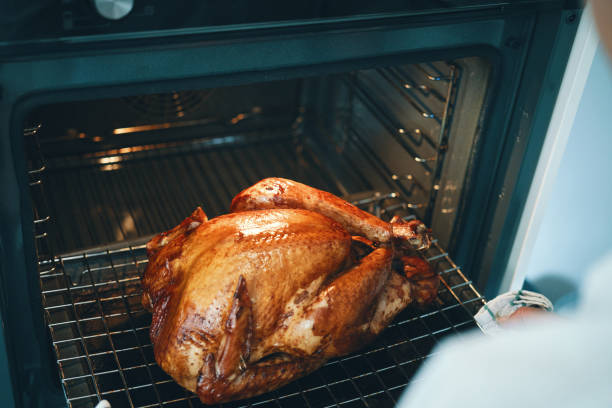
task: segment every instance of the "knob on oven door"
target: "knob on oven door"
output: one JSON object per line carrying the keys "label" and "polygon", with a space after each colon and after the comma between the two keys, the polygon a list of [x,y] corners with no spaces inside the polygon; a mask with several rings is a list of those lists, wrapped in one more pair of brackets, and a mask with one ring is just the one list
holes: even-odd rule
{"label": "knob on oven door", "polygon": [[118,20],[128,15],[133,8],[134,4],[134,0],[92,0],[94,6],[97,12],[103,17],[110,20]]}

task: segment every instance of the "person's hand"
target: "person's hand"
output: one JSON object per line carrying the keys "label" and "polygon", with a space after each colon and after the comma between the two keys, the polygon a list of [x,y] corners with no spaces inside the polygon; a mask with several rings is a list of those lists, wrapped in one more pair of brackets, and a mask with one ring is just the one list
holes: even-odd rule
{"label": "person's hand", "polygon": [[499,318],[498,323],[503,326],[507,324],[521,324],[529,321],[535,318],[549,317],[553,315],[552,313],[544,309],[533,307],[521,307],[509,316]]}

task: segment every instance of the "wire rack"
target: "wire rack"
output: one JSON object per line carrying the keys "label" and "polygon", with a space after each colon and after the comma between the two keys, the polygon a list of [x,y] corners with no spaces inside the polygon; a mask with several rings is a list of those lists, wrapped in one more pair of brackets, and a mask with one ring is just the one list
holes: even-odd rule
{"label": "wire rack", "polygon": [[[62,380],[68,402],[73,407],[93,406],[99,399],[107,399],[115,407],[140,407],[161,406],[186,407],[201,406],[196,396],[183,390],[156,365],[149,337],[150,314],[140,304],[141,291],[140,279],[148,262],[144,245],[56,257],[56,270],[40,275],[44,306]],[[361,352],[330,361],[318,371],[279,390],[253,399],[223,405],[228,406],[322,407],[331,406],[363,406],[368,407],[393,406],[419,366],[439,340],[448,334],[456,334],[475,327],[473,316],[483,303],[483,299],[435,240],[433,246],[423,254],[440,276],[442,284],[436,301],[425,309],[408,308],[381,335],[376,342]]]}

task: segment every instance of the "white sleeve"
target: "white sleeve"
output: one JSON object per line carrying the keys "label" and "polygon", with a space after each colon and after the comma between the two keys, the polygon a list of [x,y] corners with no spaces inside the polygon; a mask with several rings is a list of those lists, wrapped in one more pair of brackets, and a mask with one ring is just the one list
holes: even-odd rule
{"label": "white sleeve", "polygon": [[612,286],[612,256],[593,271],[585,292],[583,308],[574,315],[566,318],[534,318],[530,323],[520,327],[515,326],[501,336],[489,337],[474,332],[460,338],[452,338],[441,343],[422,367],[403,395],[398,405],[403,408],[450,407],[486,408],[549,407],[612,407],[612,318],[610,314],[612,299],[607,293],[604,299],[598,298]]}

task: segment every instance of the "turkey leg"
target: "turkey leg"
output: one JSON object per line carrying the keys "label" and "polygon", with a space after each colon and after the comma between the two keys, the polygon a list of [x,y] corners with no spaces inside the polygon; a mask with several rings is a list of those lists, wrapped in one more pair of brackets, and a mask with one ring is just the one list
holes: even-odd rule
{"label": "turkey leg", "polygon": [[350,234],[362,235],[371,240],[380,243],[388,243],[394,238],[409,243],[417,249],[428,248],[429,240],[426,227],[419,221],[414,220],[407,223],[390,224],[360,209],[332,194],[297,182],[281,178],[267,178],[244,190],[233,199],[230,208],[231,212],[250,210],[282,208],[301,208],[322,214],[340,223]]}
{"label": "turkey leg", "polygon": [[325,334],[329,336],[332,343],[326,350],[330,357],[349,353],[364,345],[360,327],[367,327],[368,323],[372,316],[377,299],[387,282],[391,271],[392,251],[386,248],[378,248],[362,259],[360,263],[354,266],[331,282],[314,300],[308,309],[313,322],[312,335],[317,336]]}

